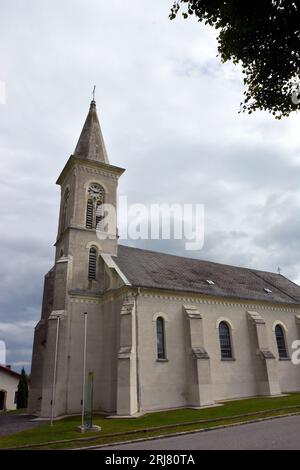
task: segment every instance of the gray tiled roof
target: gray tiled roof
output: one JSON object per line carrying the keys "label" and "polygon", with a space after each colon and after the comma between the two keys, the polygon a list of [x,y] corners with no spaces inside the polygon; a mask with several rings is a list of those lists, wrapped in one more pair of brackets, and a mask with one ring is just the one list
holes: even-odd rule
{"label": "gray tiled roof", "polygon": [[[287,304],[300,304],[300,287],[280,274],[233,266],[195,259],[176,256],[157,252],[119,245],[118,255],[113,259],[133,286],[181,291],[216,296],[249,300],[268,301]],[[205,280],[212,280],[215,284],[209,285]],[[271,293],[266,293],[265,288],[270,289]]]}

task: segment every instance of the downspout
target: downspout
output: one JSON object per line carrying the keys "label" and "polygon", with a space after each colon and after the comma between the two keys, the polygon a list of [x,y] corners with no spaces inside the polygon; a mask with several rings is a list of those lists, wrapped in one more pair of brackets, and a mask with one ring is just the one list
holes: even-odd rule
{"label": "downspout", "polygon": [[137,291],[134,295],[135,310],[136,332],[136,373],[137,393],[137,412],[140,412],[141,395],[140,392],[140,384],[139,363],[139,341],[138,320],[138,298],[140,294],[140,289],[138,286]]}

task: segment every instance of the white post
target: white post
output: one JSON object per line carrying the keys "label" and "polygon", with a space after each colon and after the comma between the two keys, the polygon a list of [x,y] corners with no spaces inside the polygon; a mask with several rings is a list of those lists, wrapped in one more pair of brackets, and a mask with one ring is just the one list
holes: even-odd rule
{"label": "white post", "polygon": [[87,312],[85,312],[84,315],[84,339],[83,358],[83,374],[82,393],[82,428],[84,427],[84,423],[85,405],[85,398],[86,378],[86,358],[87,338]]}
{"label": "white post", "polygon": [[60,321],[60,316],[57,316],[56,333],[55,355],[54,362],[53,381],[52,390],[52,394],[51,413],[51,426],[53,426],[54,412],[55,408],[55,404],[56,384],[56,378],[57,366],[58,346],[59,331]]}

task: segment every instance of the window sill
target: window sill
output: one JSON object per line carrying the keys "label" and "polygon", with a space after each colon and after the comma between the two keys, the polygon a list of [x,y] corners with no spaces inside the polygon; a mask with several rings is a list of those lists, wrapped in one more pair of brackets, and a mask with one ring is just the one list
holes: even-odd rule
{"label": "window sill", "polygon": [[278,357],[279,361],[289,361],[292,359],[289,357],[279,357],[279,359]]}
{"label": "window sill", "polygon": [[157,361],[155,362],[169,362],[167,358],[160,358],[162,359],[159,358],[155,360]]}
{"label": "window sill", "polygon": [[221,358],[221,361],[228,362],[232,362],[237,360],[234,358]]}

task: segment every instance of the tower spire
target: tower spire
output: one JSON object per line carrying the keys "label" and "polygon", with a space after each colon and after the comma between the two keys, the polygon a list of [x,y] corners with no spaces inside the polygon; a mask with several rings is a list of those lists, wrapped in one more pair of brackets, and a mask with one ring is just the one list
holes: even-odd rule
{"label": "tower spire", "polygon": [[99,121],[96,108],[95,96],[95,92],[96,86],[94,86],[92,96],[93,98],[91,102],[89,111],[81,133],[77,144],[74,153],[74,155],[84,159],[92,160],[100,162],[109,164],[108,157]]}

